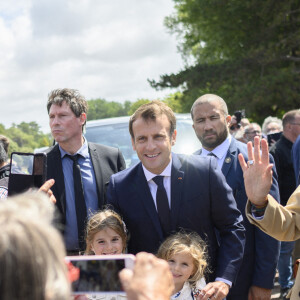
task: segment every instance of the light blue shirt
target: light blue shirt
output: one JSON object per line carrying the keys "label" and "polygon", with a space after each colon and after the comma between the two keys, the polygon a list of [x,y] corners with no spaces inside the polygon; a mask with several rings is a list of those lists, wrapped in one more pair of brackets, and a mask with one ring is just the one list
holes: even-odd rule
{"label": "light blue shirt", "polygon": [[[76,213],[75,200],[74,186],[73,173],[73,161],[69,158],[64,156],[67,154],[72,155],[65,151],[59,146],[61,156],[65,187],[66,199],[66,216],[65,235],[64,237],[67,250],[73,250],[78,249],[78,234]],[[86,139],[83,145],[75,154],[80,154],[81,156],[78,160],[79,165],[80,165],[84,194],[88,217],[93,213],[98,210],[98,199],[97,190],[96,179]]]}
{"label": "light blue shirt", "polygon": [[206,156],[210,153],[212,153],[216,156],[219,168],[222,169],[223,164],[231,142],[231,135],[229,134],[225,140],[219,145],[211,151],[209,151],[204,148],[202,148],[202,152],[201,152],[200,156]]}

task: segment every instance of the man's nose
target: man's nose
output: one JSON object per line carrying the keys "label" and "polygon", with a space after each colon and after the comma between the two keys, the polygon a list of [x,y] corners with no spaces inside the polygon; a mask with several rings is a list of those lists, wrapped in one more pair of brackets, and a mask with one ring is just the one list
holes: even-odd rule
{"label": "man's nose", "polygon": [[204,129],[206,130],[210,130],[212,127],[211,121],[209,120],[205,120],[204,125]]}
{"label": "man's nose", "polygon": [[54,116],[56,117],[52,117],[50,120],[50,122],[52,125],[57,124],[58,124],[58,117]]}
{"label": "man's nose", "polygon": [[152,139],[148,139],[147,144],[147,150],[151,150],[155,149],[156,145],[154,140]]}

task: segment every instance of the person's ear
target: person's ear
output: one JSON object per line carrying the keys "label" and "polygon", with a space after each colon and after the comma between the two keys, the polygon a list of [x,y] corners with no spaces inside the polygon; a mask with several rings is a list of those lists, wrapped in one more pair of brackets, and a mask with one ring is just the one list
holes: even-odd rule
{"label": "person's ear", "polygon": [[176,142],[177,132],[177,130],[175,129],[171,137],[171,145],[174,146]]}
{"label": "person's ear", "polygon": [[84,125],[87,119],[87,117],[86,113],[82,113],[79,118],[80,118],[81,124]]}
{"label": "person's ear", "polygon": [[228,127],[229,127],[231,123],[231,119],[232,119],[230,115],[227,115],[225,119]]}

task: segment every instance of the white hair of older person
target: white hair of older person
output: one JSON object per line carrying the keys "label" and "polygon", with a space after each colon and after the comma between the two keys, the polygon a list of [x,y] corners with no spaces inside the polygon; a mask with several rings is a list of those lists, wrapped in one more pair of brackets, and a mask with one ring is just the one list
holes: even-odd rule
{"label": "white hair of older person", "polygon": [[41,192],[29,192],[10,198],[6,201],[0,204],[0,226],[1,230],[0,239],[0,296],[1,300],[21,299],[24,300],[63,300],[70,299],[70,285],[67,276],[67,269],[64,262],[65,250],[63,242],[59,233],[51,224],[53,218],[54,206],[46,195]]}

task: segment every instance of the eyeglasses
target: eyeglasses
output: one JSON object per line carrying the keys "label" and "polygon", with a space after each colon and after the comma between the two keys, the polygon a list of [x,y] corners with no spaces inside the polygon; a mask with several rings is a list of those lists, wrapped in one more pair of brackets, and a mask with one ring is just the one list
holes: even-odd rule
{"label": "eyeglasses", "polygon": [[245,132],[245,134],[252,134],[250,135],[256,134],[254,135],[259,135],[262,133],[259,131],[247,131],[249,132]]}

